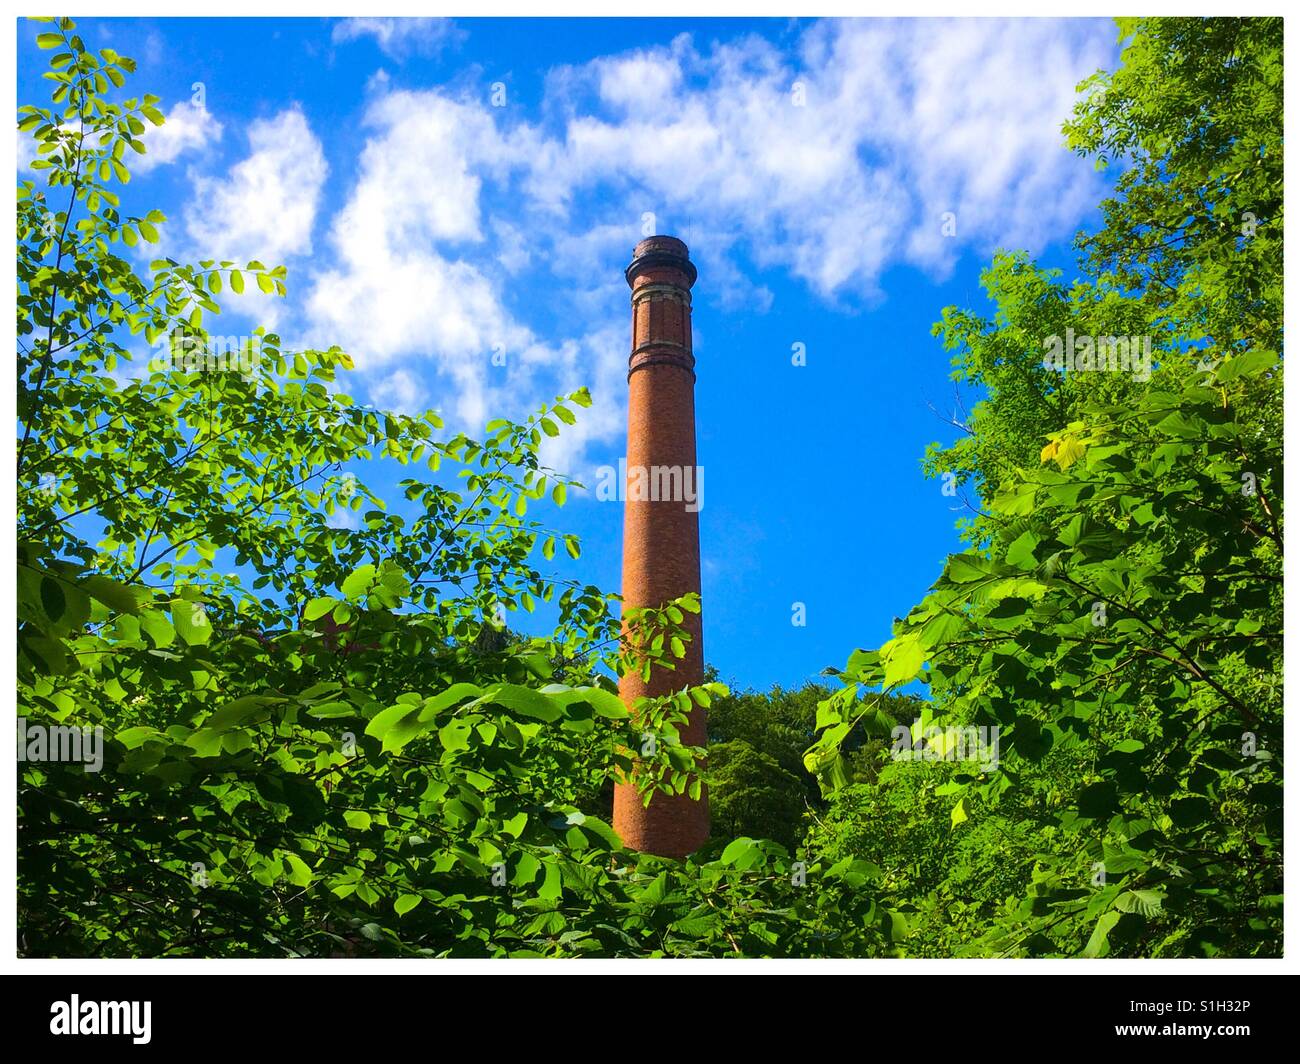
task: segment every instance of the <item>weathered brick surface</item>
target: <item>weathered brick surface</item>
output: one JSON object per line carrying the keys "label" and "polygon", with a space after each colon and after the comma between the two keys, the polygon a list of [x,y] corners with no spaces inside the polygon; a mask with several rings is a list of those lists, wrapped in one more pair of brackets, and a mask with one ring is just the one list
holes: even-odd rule
{"label": "weathered brick surface", "polygon": [[[659,466],[695,467],[694,362],[691,343],[690,290],[696,275],[685,244],[671,237],[657,236],[639,242],[627,272],[633,304],[632,351],[629,360],[629,418],[627,460],[629,470]],[[633,501],[630,490],[625,505],[623,588],[625,606],[658,606],[685,593],[700,591],[698,512],[688,511],[683,500]],[[708,794],[697,800],[659,795],[645,808],[633,785],[621,785],[615,789],[613,826],[628,847],[665,856],[684,857],[700,847],[709,837]],[[675,670],[655,670],[647,683],[636,673],[622,678],[619,693],[630,707],[640,695],[656,696],[704,681],[701,616],[688,614],[685,623],[692,636],[684,659]],[[682,739],[693,746],[706,744],[705,710],[696,708]]]}

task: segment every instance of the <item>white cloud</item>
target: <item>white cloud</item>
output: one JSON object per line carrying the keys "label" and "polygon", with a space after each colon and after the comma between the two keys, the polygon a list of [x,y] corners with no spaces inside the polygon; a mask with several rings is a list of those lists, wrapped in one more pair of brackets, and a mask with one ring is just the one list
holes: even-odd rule
{"label": "white cloud", "polygon": [[384,53],[399,61],[411,55],[437,55],[443,48],[458,43],[466,35],[448,18],[385,18],[361,17],[345,19],[335,24],[331,37],[333,43],[344,43],[371,36]]}
{"label": "white cloud", "polygon": [[[247,128],[248,154],[218,175],[190,171],[193,190],[177,224],[163,227],[161,244],[138,249],[149,257],[170,256],[182,261],[227,260],[243,263],[256,259],[269,268],[289,264],[290,297],[303,277],[292,260],[312,252],[314,229],[328,168],[321,145],[301,110],[293,106],[270,118],[256,120]],[[228,286],[219,300],[225,312],[243,316],[272,330],[279,329],[293,310],[284,299],[263,293],[251,277],[245,277],[245,293],[237,296]],[[232,325],[213,328],[217,332],[237,328]]]}
{"label": "white cloud", "polygon": [[401,357],[425,358],[458,381],[461,413],[469,420],[482,414],[487,368],[494,349],[505,353],[508,364],[535,343],[531,332],[513,320],[501,302],[499,287],[481,268],[457,252],[482,245],[479,169],[490,175],[509,165],[504,144],[486,110],[430,94],[396,93],[375,101],[366,122],[375,132],[362,152],[360,174],[345,207],[334,219],[329,238],[332,266],[317,275],[309,302],[311,322],[323,335],[344,345],[364,368],[375,369]]}
{"label": "white cloud", "polygon": [[[881,154],[894,182],[908,192],[911,210],[902,255],[906,260],[943,272],[952,264],[954,244],[972,243],[984,253],[1000,246],[1039,249],[1049,240],[1066,235],[1099,194],[1098,178],[1065,149],[1061,126],[1072,110],[1077,82],[1107,61],[1112,46],[1108,27],[1100,23],[1063,25],[1045,20],[973,21],[855,24],[852,32],[834,34],[819,26],[810,36],[805,53],[836,73],[828,85],[835,97],[831,106],[849,123],[854,105],[875,100],[875,108],[862,108],[854,136]],[[946,210],[956,215],[958,241],[943,237],[939,217]]]}
{"label": "white cloud", "polygon": [[[371,134],[362,152],[358,178],[329,232],[330,266],[316,273],[306,308],[318,344],[337,342],[352,354],[360,370],[372,377],[370,396],[377,405],[409,409],[434,404],[453,427],[477,432],[491,416],[525,417],[543,400],[589,385],[594,403],[556,442],[549,440],[543,456],[559,468],[575,469],[591,441],[615,438],[622,426],[626,365],[626,328],[601,324],[595,331],[579,327],[547,343],[512,311],[511,289],[539,275],[534,250],[537,229],[526,217],[512,222],[485,209],[485,188],[506,185],[527,168],[539,141],[537,132],[526,126],[503,131],[483,103],[451,100],[436,93],[397,92],[373,101],[365,120]],[[621,258],[627,251],[625,235],[615,234],[609,245]],[[557,311],[568,305],[565,294],[557,294]],[[598,323],[619,320],[599,313]],[[596,267],[591,276],[603,277],[607,271]]]}
{"label": "white cloud", "polygon": [[361,527],[359,515],[348,507],[340,506],[335,509],[334,513],[326,517],[326,526],[333,529],[342,529],[356,532]]}
{"label": "white cloud", "polygon": [[[647,208],[680,231],[688,218],[709,232],[711,244],[694,243],[706,257],[744,249],[758,266],[786,268],[827,299],[877,297],[879,277],[892,263],[907,262],[940,275],[950,269],[961,246],[1041,248],[1047,240],[1066,235],[1098,193],[1097,179],[1064,150],[1060,125],[1071,109],[1076,83],[1107,59],[1111,33],[1104,25],[1021,22],[905,20],[900,22],[829,21],[810,28],[793,57],[760,38],[750,37],[700,54],[684,36],[665,47],[633,52],[554,73],[551,107],[568,115],[563,139],[537,155],[525,186],[533,198],[563,218],[580,217],[595,192],[611,193],[629,221]],[[943,237],[941,214],[955,213],[958,239]]]}
{"label": "white cloud", "polygon": [[594,61],[592,65],[598,79],[600,96],[608,102],[621,106],[630,112],[641,114],[654,112],[663,100],[669,98],[675,93],[682,78],[681,67],[671,55],[655,55],[640,53],[627,57]]}
{"label": "white cloud", "polygon": [[566,394],[582,386],[588,387],[592,400],[590,408],[579,410],[576,425],[565,427],[558,437],[544,437],[539,454],[543,463],[577,477],[590,489],[595,485],[595,467],[602,465],[617,466],[618,457],[625,453],[628,334],[621,322],[587,334],[579,342],[567,344],[561,364],[556,367],[555,387],[550,394]]}
{"label": "white cloud", "polygon": [[[165,112],[165,123],[158,128],[147,122],[141,138],[148,149],[144,156],[129,150],[124,158],[132,174],[141,175],[177,160],[182,154],[196,152],[209,144],[220,140],[224,128],[205,108],[190,101],[182,101]],[[36,143],[29,133],[19,132],[17,136],[17,164],[19,172],[28,172],[32,161],[36,156]]]}
{"label": "white cloud", "polygon": [[172,163],[182,154],[198,150],[221,139],[223,127],[205,107],[192,101],[182,101],[165,112],[165,123],[158,128],[148,124],[142,138],[148,151],[143,155],[130,154],[128,163],[133,173],[144,174],[160,166]]}
{"label": "white cloud", "polygon": [[[700,265],[704,297],[725,307],[761,314],[773,304],[773,292],[754,278],[754,267],[787,271],[830,303],[860,304],[882,299],[881,278],[890,267],[908,264],[941,278],[964,250],[1042,246],[1069,233],[1099,196],[1098,178],[1064,149],[1060,130],[1080,79],[1113,57],[1108,23],[925,21],[816,23],[787,51],[755,36],[701,50],[685,34],[663,48],[635,51],[551,71],[536,122],[472,96],[454,100],[444,91],[390,91],[387,80],[372,80],[359,174],[329,232],[329,265],[314,275],[306,309],[319,343],[341,342],[373,378],[372,397],[397,406],[433,402],[459,428],[476,429],[491,415],[519,416],[542,400],[587,383],[597,402],[544,453],[563,469],[608,461],[624,430],[627,294],[620,271],[650,211],[659,230],[686,236]],[[383,48],[397,48],[405,29],[380,19],[336,26],[336,40],[372,34]],[[942,236],[942,213],[956,215],[957,237]]]}
{"label": "white cloud", "polygon": [[240,260],[257,259],[272,267],[291,257],[306,254],[312,250],[312,233],[323,186],[328,170],[321,146],[301,110],[293,106],[273,118],[254,121],[248,129],[249,154],[221,177],[196,176],[185,225],[190,242],[204,257]]}
{"label": "white cloud", "polygon": [[16,168],[19,174],[28,175],[35,172],[30,169],[31,164],[37,157],[36,142],[29,132],[17,131],[16,136]]}
{"label": "white cloud", "polygon": [[508,273],[514,275],[519,273],[531,263],[533,256],[528,246],[527,237],[522,229],[499,217],[492,217],[491,227],[498,251],[496,256],[497,260]]}

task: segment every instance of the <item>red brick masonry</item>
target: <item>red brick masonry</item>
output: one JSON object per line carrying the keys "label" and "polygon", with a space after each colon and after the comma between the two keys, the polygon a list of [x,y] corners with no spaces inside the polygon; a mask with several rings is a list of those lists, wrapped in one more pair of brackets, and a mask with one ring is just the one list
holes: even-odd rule
{"label": "red brick masonry", "polygon": [[[697,277],[685,243],[670,236],[655,236],[639,242],[625,275],[632,290],[632,348],[629,360],[629,418],[627,458],[628,470],[658,466],[695,467],[696,455],[690,289]],[[623,585],[624,606],[658,606],[681,595],[700,591],[699,513],[688,511],[685,500],[634,501],[630,490],[625,505]],[[695,802],[684,796],[656,795],[647,809],[631,784],[615,788],[613,825],[627,847],[679,859],[698,849],[710,835],[707,793]],[[674,671],[656,669],[646,683],[637,672],[622,677],[619,694],[630,707],[637,697],[660,695],[703,682],[702,632],[699,614],[686,614],[686,625],[692,636],[684,659]],[[706,712],[697,706],[682,739],[688,745],[706,744]]]}

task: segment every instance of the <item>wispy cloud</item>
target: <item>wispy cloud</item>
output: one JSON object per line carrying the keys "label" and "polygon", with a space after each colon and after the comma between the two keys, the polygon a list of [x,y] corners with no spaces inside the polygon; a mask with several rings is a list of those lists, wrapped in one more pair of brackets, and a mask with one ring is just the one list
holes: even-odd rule
{"label": "wispy cloud", "polygon": [[[417,92],[377,78],[368,87],[361,158],[336,164],[355,175],[340,208],[314,232],[326,165],[319,141],[296,108],[249,127],[250,155],[223,176],[199,179],[188,234],[208,254],[279,261],[322,247],[319,266],[297,280],[291,313],[308,342],[343,344],[369,379],[371,400],[405,407],[429,402],[458,428],[476,429],[492,414],[516,415],[582,383],[591,385],[596,404],[548,455],[568,468],[606,461],[624,429],[626,288],[619,273],[649,214],[655,229],[685,235],[718,304],[762,313],[776,297],[757,271],[781,272],[830,304],[867,305],[885,298],[884,273],[901,264],[941,279],[965,250],[1042,246],[1067,236],[1099,197],[1099,178],[1064,149],[1060,130],[1079,80],[1110,59],[1112,31],[1107,23],[1028,21],[853,21],[816,22],[784,48],[756,35],[701,47],[687,34],[662,47],[634,50],[550,70],[542,100],[500,106],[470,78]],[[336,42],[370,36],[391,55],[444,46],[455,28],[439,20],[355,19],[334,26]]]}
{"label": "wispy cloud", "polygon": [[568,115],[562,140],[538,157],[526,184],[531,194],[566,219],[589,215],[586,194],[603,191],[627,212],[653,209],[680,231],[689,219],[715,237],[701,253],[720,257],[742,250],[758,265],[785,268],[825,298],[877,298],[879,277],[894,263],[910,263],[940,276],[950,269],[962,247],[1024,246],[1034,250],[1067,232],[1098,193],[1097,179],[1065,152],[1060,130],[1079,80],[1104,62],[1112,33],[1100,23],[929,21],[829,21],[810,27],[792,53],[755,36],[700,52],[686,35],[666,47],[603,58],[551,75],[552,104]]}
{"label": "wispy cloud", "polygon": [[173,163],[184,154],[200,152],[204,148],[219,141],[223,133],[223,126],[211,114],[203,104],[190,100],[185,100],[166,110],[164,125],[157,127],[148,124],[142,137],[147,153],[130,159],[130,168],[134,173],[143,174],[165,165]]}
{"label": "wispy cloud", "polygon": [[31,168],[31,163],[37,158],[36,142],[29,132],[16,131],[16,168],[19,174],[29,176],[34,172]]}
{"label": "wispy cloud", "polygon": [[313,229],[328,168],[320,142],[300,109],[292,106],[271,118],[255,120],[247,129],[249,154],[220,176],[195,175],[193,196],[185,217],[185,228],[194,246],[203,248],[207,258],[259,259],[270,266],[311,251]]}
{"label": "wispy cloud", "polygon": [[363,368],[377,369],[402,358],[423,360],[454,381],[456,398],[451,411],[471,424],[486,414],[488,390],[521,370],[537,339],[506,310],[499,285],[479,253],[486,243],[480,200],[483,177],[506,165],[508,145],[485,112],[430,94],[398,93],[383,96],[371,107],[366,122],[373,132],[362,154],[359,176],[342,210],[334,217],[328,236],[332,265],[317,275],[307,306],[312,328],[346,346]]}
{"label": "wispy cloud", "polygon": [[399,61],[414,55],[433,56],[463,40],[465,35],[449,18],[392,18],[358,17],[345,19],[335,25],[331,35],[333,43],[344,43],[370,37],[387,56]]}

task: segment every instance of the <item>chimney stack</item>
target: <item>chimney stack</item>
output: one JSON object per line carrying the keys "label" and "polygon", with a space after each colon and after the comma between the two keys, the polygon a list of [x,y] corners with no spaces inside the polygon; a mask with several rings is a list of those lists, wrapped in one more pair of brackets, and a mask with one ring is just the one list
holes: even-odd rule
{"label": "chimney stack", "polygon": [[[657,607],[684,594],[700,591],[698,507],[680,498],[640,498],[645,493],[633,487],[633,477],[642,477],[641,484],[668,483],[656,470],[675,467],[682,473],[672,482],[700,488],[696,459],[692,339],[690,290],[698,275],[683,241],[667,236],[652,236],[638,243],[625,274],[631,288],[632,344],[629,365],[627,468],[622,591],[625,607]],[[709,836],[709,813],[706,792],[697,801],[683,795],[656,794],[647,808],[633,784],[620,784],[615,788],[613,826],[628,848],[681,859],[699,848]],[[631,709],[639,696],[659,696],[704,682],[701,614],[684,613],[684,625],[691,637],[683,660],[673,670],[653,669],[647,683],[638,672],[629,672],[620,679],[620,695]],[[704,746],[707,740],[705,710],[697,705],[681,735],[685,745]]]}

